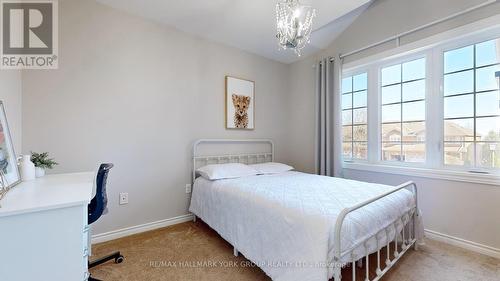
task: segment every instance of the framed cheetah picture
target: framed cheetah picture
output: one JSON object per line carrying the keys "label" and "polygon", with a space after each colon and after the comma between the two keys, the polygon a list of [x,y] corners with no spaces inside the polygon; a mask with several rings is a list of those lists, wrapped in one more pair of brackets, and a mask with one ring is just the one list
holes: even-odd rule
{"label": "framed cheetah picture", "polygon": [[229,76],[225,76],[225,95],[226,129],[245,129],[250,130],[254,129],[255,96],[255,82],[253,81],[243,79]]}

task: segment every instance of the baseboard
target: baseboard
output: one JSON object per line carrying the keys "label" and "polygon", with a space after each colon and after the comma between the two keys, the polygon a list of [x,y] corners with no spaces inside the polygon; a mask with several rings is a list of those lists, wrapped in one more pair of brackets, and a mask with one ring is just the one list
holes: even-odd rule
{"label": "baseboard", "polygon": [[496,258],[500,258],[500,249],[481,244],[452,236],[434,231],[426,229],[425,232],[426,237],[430,239],[435,240],[449,244],[455,246],[469,250],[486,255]]}
{"label": "baseboard", "polygon": [[134,226],[116,230],[104,233],[98,234],[92,236],[92,244],[104,242],[127,236],[156,229],[185,222],[192,220],[193,218],[192,214],[188,214],[176,217],[162,220]]}
{"label": "baseboard", "polygon": [[[189,221],[193,219],[193,214],[187,214],[181,216],[148,223],[125,228],[112,231],[95,235],[92,236],[92,244],[104,242],[124,237],[131,235],[148,231],[181,223]],[[469,250],[496,258],[500,258],[500,249],[481,244],[434,231],[426,229],[425,232],[427,238],[435,240]]]}

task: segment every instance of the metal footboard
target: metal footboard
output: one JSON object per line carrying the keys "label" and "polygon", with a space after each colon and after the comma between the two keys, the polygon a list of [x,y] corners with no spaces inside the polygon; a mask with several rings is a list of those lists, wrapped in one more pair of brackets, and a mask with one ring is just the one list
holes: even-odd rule
{"label": "metal footboard", "polygon": [[[337,219],[335,224],[334,259],[334,281],[341,281],[342,277],[341,274],[343,257],[351,255],[352,259],[352,280],[356,281],[356,261],[354,258],[354,253],[355,247],[342,253],[341,244],[341,233],[343,222],[348,214],[376,201],[392,194],[402,189],[411,189],[413,193],[415,201],[415,207],[402,215],[389,225],[374,235],[366,239],[363,243],[366,243],[375,236],[377,243],[377,258],[376,277],[370,280],[369,257],[368,247],[365,247],[367,252],[364,258],[366,263],[365,281],[375,281],[379,280],[400,258],[412,245],[416,245],[416,227],[418,212],[418,200],[417,195],[418,191],[415,183],[410,181],[397,186],[392,190],[383,194],[349,208],[342,210]],[[395,230],[394,246],[394,259],[390,260],[390,243],[392,242],[389,235],[390,229],[394,226]],[[380,255],[381,249],[386,246],[386,254],[385,267],[381,270],[381,259]],[[379,245],[378,235],[385,230],[387,245]],[[396,224],[400,219],[403,223],[402,230],[399,232]],[[398,251],[398,237],[400,233],[402,239],[401,243],[401,251]],[[405,221],[406,216],[410,219]]]}

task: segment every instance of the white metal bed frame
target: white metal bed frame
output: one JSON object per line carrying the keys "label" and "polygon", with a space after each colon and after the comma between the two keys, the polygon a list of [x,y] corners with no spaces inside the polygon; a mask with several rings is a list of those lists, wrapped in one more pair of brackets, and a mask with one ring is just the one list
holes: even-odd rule
{"label": "white metal bed frame", "polygon": [[[356,262],[360,265],[365,259],[366,265],[365,281],[377,281],[394,266],[399,259],[412,247],[417,248],[416,230],[417,218],[418,214],[417,187],[414,182],[408,181],[383,194],[360,203],[354,206],[343,209],[337,218],[334,231],[335,235],[334,248],[334,281],[342,281],[341,271],[344,264],[342,261],[344,257],[352,256],[352,280],[356,281]],[[414,196],[415,200],[415,207],[410,210],[394,221],[389,225],[364,241],[365,244],[374,237],[377,242],[377,259],[376,276],[374,279],[370,279],[369,255],[374,253],[367,252],[363,259],[354,260],[354,251],[356,247],[353,247],[345,251],[341,252],[341,231],[343,223],[347,215],[367,205],[403,189],[410,189]],[[199,162],[206,164],[233,163],[257,163],[270,162],[274,161],[274,142],[269,139],[198,139],[193,145],[193,152],[192,156],[193,166],[192,177],[193,183],[197,176],[196,171]],[[254,153],[211,155],[201,155],[198,151],[198,146],[205,144],[251,144],[253,143],[270,144],[270,152]],[[386,232],[387,241],[386,245],[379,245],[378,234]],[[381,269],[381,250],[386,246],[386,254],[385,267]],[[389,234],[393,227],[395,230],[395,237],[393,241],[390,241]],[[394,242],[393,260],[390,259],[390,244]],[[402,221],[403,225],[401,230],[398,230],[396,223]],[[233,245],[234,249],[234,255],[238,256],[238,249]],[[400,245],[400,251],[398,251],[398,245]],[[193,220],[196,221],[196,215]],[[401,237],[401,241],[397,240]]]}
{"label": "white metal bed frame", "polygon": [[[199,139],[194,142],[193,147],[192,162],[193,166],[192,175],[192,183],[196,178],[196,170],[200,161],[206,165],[211,163],[215,164],[226,163],[243,163],[247,164],[252,163],[274,162],[274,142],[270,139],[240,139],[242,140],[234,139]],[[200,155],[198,151],[198,146],[205,144],[252,144],[250,143],[258,144],[258,143],[270,145],[270,152],[252,153],[234,154],[212,155]]]}

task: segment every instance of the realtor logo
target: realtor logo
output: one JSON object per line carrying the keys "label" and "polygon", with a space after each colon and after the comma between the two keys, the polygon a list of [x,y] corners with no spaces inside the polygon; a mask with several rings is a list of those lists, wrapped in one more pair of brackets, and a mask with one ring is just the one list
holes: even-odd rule
{"label": "realtor logo", "polygon": [[57,46],[57,1],[15,1],[1,0],[1,13],[2,17],[1,24],[1,40],[0,67],[4,69],[54,69],[58,67]]}

